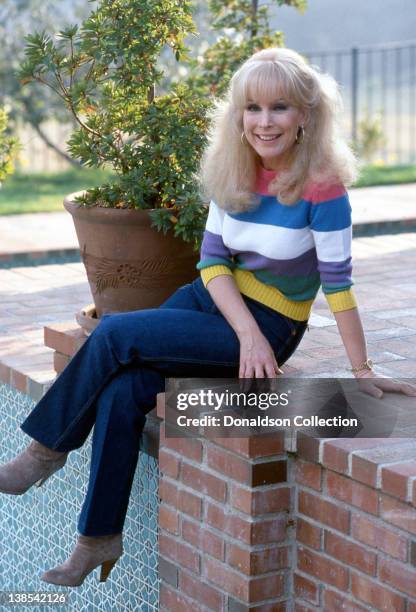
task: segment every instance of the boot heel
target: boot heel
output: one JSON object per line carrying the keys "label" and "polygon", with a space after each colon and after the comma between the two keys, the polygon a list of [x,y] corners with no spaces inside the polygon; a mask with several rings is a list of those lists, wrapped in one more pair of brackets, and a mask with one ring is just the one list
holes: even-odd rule
{"label": "boot heel", "polygon": [[102,563],[101,568],[100,578],[100,582],[105,582],[107,579],[112,569],[118,560],[118,559],[108,560]]}

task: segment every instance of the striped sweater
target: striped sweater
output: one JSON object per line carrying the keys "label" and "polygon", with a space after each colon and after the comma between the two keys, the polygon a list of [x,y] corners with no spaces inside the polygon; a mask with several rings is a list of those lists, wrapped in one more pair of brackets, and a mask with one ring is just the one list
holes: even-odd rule
{"label": "striped sweater", "polygon": [[211,202],[202,244],[200,261],[197,265],[205,286],[214,277],[225,274],[233,276],[241,293],[256,300],[293,319],[303,321],[309,317],[312,305],[321,284],[332,313],[357,307],[352,291],[351,240],[352,236],[351,209],[346,191],[342,185],[314,186],[305,189],[302,199],[292,206],[283,205],[268,190],[268,184],[275,176],[275,172],[261,168],[259,172],[255,192],[259,197],[259,205],[254,210],[242,213],[228,213]]}

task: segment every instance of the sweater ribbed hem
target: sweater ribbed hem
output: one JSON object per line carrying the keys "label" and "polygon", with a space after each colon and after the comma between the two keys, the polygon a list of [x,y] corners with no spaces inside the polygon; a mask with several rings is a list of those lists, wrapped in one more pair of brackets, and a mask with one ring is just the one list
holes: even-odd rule
{"label": "sweater ribbed hem", "polygon": [[[227,266],[217,265],[200,270],[200,274],[205,287],[211,279],[224,274],[233,276],[240,292],[248,297],[257,301],[286,316],[298,321],[306,321],[310,316],[312,306],[314,299],[303,301],[297,301],[291,300],[286,297],[276,288],[265,284],[257,280],[252,272],[237,269],[232,271]],[[357,307],[355,297],[350,289],[332,294],[326,294],[327,301],[332,313],[352,309]]]}
{"label": "sweater ribbed hem", "polygon": [[237,285],[241,293],[269,307],[278,312],[295,320],[304,321],[309,318],[313,300],[301,301],[294,301],[287,298],[277,289],[258,281],[252,272],[238,269],[234,271],[234,277]]}
{"label": "sweater ribbed hem", "polygon": [[208,267],[201,270],[200,271],[201,278],[205,287],[206,287],[209,281],[218,276],[223,275],[229,275],[233,276],[233,273],[231,269],[224,265],[215,265]]}
{"label": "sweater ribbed hem", "polygon": [[357,307],[357,303],[354,294],[351,289],[346,290],[331,294],[325,294],[328,304],[330,308],[333,313],[352,309]]}

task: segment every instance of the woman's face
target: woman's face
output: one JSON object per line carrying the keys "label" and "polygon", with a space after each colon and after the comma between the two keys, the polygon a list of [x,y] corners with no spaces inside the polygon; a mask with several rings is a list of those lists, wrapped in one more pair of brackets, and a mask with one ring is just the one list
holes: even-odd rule
{"label": "woman's face", "polygon": [[243,124],[244,132],[248,142],[260,157],[264,167],[268,169],[281,169],[290,161],[296,145],[295,139],[300,125],[305,125],[305,113],[282,98],[270,98],[256,97],[248,100],[243,113]]}

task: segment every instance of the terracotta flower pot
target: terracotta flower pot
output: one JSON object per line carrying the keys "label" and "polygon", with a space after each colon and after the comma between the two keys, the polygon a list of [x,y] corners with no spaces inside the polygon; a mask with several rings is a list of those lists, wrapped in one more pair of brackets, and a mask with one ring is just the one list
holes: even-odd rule
{"label": "terracotta flower pot", "polygon": [[81,254],[86,270],[98,317],[106,313],[127,311],[157,307],[164,301],[180,286],[195,279],[198,274],[195,267],[199,257],[191,246],[169,232],[166,236],[151,227],[151,221],[147,210],[114,209],[95,207],[86,207],[73,201],[80,192],[68,195],[64,201],[65,208],[72,215],[79,243]]}

